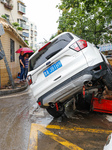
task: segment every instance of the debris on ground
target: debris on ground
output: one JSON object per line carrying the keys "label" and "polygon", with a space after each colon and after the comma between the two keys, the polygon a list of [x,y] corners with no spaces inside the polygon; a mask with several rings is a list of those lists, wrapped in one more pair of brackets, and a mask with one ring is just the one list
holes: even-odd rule
{"label": "debris on ground", "polygon": [[[14,78],[14,82],[15,88],[13,89],[16,89],[24,87],[27,83],[26,81],[22,82],[20,82],[20,79],[16,78],[15,80]],[[10,85],[10,81],[7,85],[3,86],[1,86],[0,90],[12,90],[13,88],[11,84]]]}

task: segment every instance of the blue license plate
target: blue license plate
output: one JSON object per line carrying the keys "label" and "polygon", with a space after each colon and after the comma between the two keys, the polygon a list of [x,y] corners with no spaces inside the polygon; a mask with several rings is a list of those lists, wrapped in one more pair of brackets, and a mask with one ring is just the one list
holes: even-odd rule
{"label": "blue license plate", "polygon": [[57,62],[44,71],[43,72],[45,77],[46,77],[51,74],[55,71],[61,67],[62,67],[62,63],[59,61]]}

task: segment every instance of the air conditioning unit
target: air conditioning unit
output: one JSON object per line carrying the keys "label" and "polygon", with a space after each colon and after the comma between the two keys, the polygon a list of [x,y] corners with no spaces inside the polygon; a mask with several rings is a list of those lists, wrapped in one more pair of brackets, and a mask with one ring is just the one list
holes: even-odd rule
{"label": "air conditioning unit", "polygon": [[2,3],[7,3],[7,1],[5,0],[0,0]]}

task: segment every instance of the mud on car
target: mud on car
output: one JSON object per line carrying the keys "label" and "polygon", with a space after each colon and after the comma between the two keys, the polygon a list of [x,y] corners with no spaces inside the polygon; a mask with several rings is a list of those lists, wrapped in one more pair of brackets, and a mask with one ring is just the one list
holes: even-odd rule
{"label": "mud on car", "polygon": [[30,87],[36,100],[40,107],[44,108],[48,109],[47,110],[52,116],[57,117],[61,116],[64,113],[65,109],[64,107],[66,103],[67,102],[73,97],[77,95],[77,93],[82,92],[83,86],[87,87],[89,90],[89,86],[90,88],[94,88],[94,87],[103,89],[105,85],[110,90],[112,90],[112,75],[111,71],[110,66],[105,56],[92,44],[83,39],[81,39],[75,35],[71,33],[67,32],[64,32],[53,39],[39,50],[40,51],[35,52],[29,59],[29,66],[28,81],[30,85]]}

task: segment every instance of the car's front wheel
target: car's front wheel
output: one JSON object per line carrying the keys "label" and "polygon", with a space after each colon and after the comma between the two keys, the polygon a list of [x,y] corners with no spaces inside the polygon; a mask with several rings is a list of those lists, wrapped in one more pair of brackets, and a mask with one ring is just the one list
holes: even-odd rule
{"label": "car's front wheel", "polygon": [[47,109],[48,113],[54,117],[55,118],[59,118],[57,117],[63,116],[61,115],[65,112],[65,108],[64,105],[60,103],[55,103],[57,104],[50,105]]}

